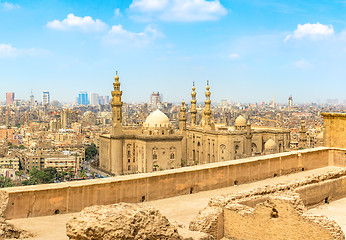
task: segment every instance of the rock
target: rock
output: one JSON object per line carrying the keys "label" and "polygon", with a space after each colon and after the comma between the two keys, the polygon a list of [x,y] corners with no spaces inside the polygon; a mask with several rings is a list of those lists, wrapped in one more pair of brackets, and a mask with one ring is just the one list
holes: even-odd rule
{"label": "rock", "polygon": [[4,219],[0,219],[0,239],[23,239],[28,238],[33,236],[32,234],[26,231],[18,229],[11,224],[7,223]]}
{"label": "rock", "polygon": [[219,235],[223,235],[223,228],[222,230],[223,222],[223,210],[221,207],[213,206],[209,206],[204,209],[200,211],[196,218],[191,221],[189,226],[189,230],[194,231],[199,231],[208,234],[212,236],[216,239],[219,239]]}
{"label": "rock", "polygon": [[98,239],[107,240],[115,239],[144,240],[166,239],[175,240],[181,240],[182,238],[178,233],[177,228],[170,223],[167,218],[161,215],[159,211],[150,207],[134,204],[120,203],[120,204],[101,206],[94,206],[86,208],[77,216],[69,220],[66,225],[67,235],[70,240],[94,240]]}

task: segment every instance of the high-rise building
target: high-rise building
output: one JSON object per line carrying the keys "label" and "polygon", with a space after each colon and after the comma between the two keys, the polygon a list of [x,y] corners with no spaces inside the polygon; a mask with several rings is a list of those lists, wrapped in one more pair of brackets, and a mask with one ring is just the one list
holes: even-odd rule
{"label": "high-rise building", "polygon": [[50,95],[49,91],[43,91],[42,96],[42,104],[45,105],[49,105],[50,103]]}
{"label": "high-rise building", "polygon": [[288,100],[288,106],[291,107],[292,107],[293,103],[292,95],[291,95]]}
{"label": "high-rise building", "polygon": [[109,104],[109,96],[99,96],[99,104],[101,105],[105,105]]}
{"label": "high-rise building", "polygon": [[100,104],[99,94],[97,93],[92,93],[88,96],[90,96],[90,105],[97,106]]}
{"label": "high-rise building", "polygon": [[6,95],[6,105],[12,105],[14,101],[14,99],[15,93],[13,92],[7,92]]}
{"label": "high-rise building", "polygon": [[87,92],[83,92],[83,91],[79,93],[78,100],[78,104],[81,105],[89,105],[89,99],[88,94]]}
{"label": "high-rise building", "polygon": [[153,92],[150,97],[150,99],[149,103],[152,107],[157,108],[158,106],[161,102],[162,101],[161,96],[159,92]]}
{"label": "high-rise building", "polygon": [[30,100],[30,104],[32,107],[35,103],[34,96],[31,90]]}

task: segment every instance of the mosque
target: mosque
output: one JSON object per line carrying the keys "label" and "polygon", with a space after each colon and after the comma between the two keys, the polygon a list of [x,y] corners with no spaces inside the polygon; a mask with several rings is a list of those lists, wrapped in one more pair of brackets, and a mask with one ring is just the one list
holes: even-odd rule
{"label": "mosque", "polygon": [[211,107],[211,95],[209,83],[207,83],[205,95],[205,106],[201,114],[201,121],[197,122],[197,105],[195,86],[192,87],[190,112],[191,122],[187,127],[187,116],[185,103],[183,102],[180,110],[179,129],[174,129],[168,117],[161,110],[156,110],[148,116],[142,126],[135,130],[122,127],[122,106],[120,84],[118,75],[116,75],[112,95],[112,126],[111,133],[100,136],[100,149],[99,168],[116,175],[151,172],[160,170],[173,169],[186,166],[218,162],[238,159],[248,157],[283,152],[290,147],[290,131],[285,129],[270,127],[254,127],[242,116],[238,116],[233,126],[216,126],[214,122]]}

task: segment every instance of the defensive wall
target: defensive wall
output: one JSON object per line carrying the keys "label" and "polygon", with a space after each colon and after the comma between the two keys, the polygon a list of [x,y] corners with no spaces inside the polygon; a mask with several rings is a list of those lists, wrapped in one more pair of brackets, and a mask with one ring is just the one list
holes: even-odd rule
{"label": "defensive wall", "polygon": [[83,208],[93,205],[101,205],[122,202],[134,203],[165,198],[231,186],[255,181],[300,171],[315,169],[328,166],[346,167],[346,149],[321,147],[317,148],[283,153],[202,165],[149,173],[121,176],[102,179],[87,180],[83,181],[7,188],[1,190],[0,195],[2,203],[0,210],[4,218],[9,219],[43,216],[81,211]]}

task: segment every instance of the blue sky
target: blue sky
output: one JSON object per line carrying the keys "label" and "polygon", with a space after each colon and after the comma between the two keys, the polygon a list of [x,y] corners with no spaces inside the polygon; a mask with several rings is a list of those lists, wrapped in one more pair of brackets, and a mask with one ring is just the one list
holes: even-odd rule
{"label": "blue sky", "polygon": [[0,101],[4,101],[6,92],[15,91],[17,99],[29,99],[31,88],[35,96],[40,100],[42,91],[47,90],[51,92],[51,98],[64,102],[73,102],[80,91],[96,92],[102,95],[110,95],[115,70],[119,71],[124,102],[142,102],[147,101],[152,91],[161,91],[165,101],[176,102],[183,100],[190,101],[192,81],[196,82],[198,100],[203,102],[206,80],[210,81],[213,102],[227,98],[235,102],[270,102],[274,95],[277,102],[286,103],[288,98],[292,93],[294,101],[302,103],[337,98],[342,102],[346,100],[346,1],[340,0],[318,1],[228,0],[213,1],[199,0],[138,0],[68,1],[38,0],[32,1],[0,0]]}

